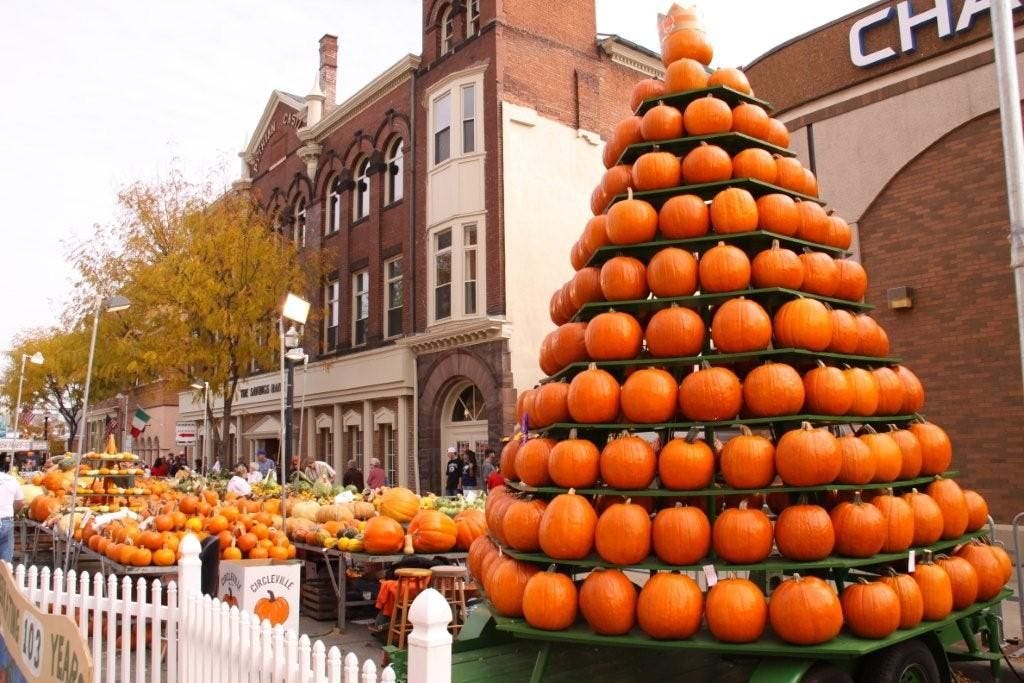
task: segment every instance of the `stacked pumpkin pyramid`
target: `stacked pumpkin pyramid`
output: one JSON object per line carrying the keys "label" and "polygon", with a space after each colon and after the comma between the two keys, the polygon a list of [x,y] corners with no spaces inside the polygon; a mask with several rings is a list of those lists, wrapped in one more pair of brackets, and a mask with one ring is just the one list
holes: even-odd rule
{"label": "stacked pumpkin pyramid", "polygon": [[[718,641],[743,643],[763,638],[767,627],[788,644],[813,645],[830,641],[846,626],[856,637],[877,638],[997,597],[1011,572],[1005,551],[976,539],[989,514],[983,498],[946,477],[953,451],[945,431],[920,417],[925,392],[915,375],[890,357],[887,334],[866,312],[867,275],[858,262],[844,258],[851,243],[851,226],[822,207],[814,175],[788,150],[788,135],[738,69],[709,69],[713,49],[685,11],[675,8],[662,44],[666,80],[643,79],[632,92],[634,115],[619,123],[604,153],[606,173],[590,199],[593,215],[570,254],[576,275],[551,297],[551,318],[558,327],[544,340],[539,363],[549,380],[519,397],[518,416],[534,433],[517,433],[501,454],[501,469],[508,482],[487,499],[488,534],[471,545],[469,566],[499,615],[524,618],[533,629],[585,628],[602,635],[623,635],[637,628],[653,639],[686,639],[698,633],[703,622]],[[763,584],[724,575],[765,569],[784,572],[786,578],[766,597]],[[710,589],[705,594],[691,575],[708,566]]]}

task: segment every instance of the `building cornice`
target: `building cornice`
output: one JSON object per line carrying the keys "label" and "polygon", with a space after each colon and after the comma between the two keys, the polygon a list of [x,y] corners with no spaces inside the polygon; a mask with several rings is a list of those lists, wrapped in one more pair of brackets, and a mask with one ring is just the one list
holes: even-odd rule
{"label": "building cornice", "polygon": [[511,338],[512,324],[504,318],[480,318],[478,319],[453,321],[432,327],[423,333],[400,339],[395,344],[406,347],[418,355],[437,352],[453,348],[477,344],[504,338]]}
{"label": "building cornice", "polygon": [[419,68],[420,58],[412,54],[408,54],[379,75],[350,97],[333,109],[317,124],[309,129],[314,139],[321,140],[352,116],[383,98],[403,83]]}
{"label": "building cornice", "polygon": [[598,45],[613,62],[647,75],[648,77],[663,79],[665,74],[665,68],[661,61],[644,52],[628,46],[615,36],[598,40]]}
{"label": "building cornice", "polygon": [[271,95],[260,118],[258,123],[243,152],[247,158],[252,158],[254,155],[255,148],[262,137],[273,116],[275,110],[278,104],[282,103],[292,108],[298,112],[304,111],[305,107],[305,103],[280,90],[274,90]]}

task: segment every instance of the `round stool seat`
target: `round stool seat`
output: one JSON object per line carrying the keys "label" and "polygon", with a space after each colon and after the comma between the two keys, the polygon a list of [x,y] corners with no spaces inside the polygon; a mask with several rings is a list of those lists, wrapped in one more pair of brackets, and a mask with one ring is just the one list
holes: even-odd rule
{"label": "round stool seat", "polygon": [[432,568],[431,571],[434,578],[442,577],[459,578],[464,578],[468,576],[467,569],[464,567],[452,565],[451,566],[441,565]]}
{"label": "round stool seat", "polygon": [[418,578],[423,579],[431,577],[432,573],[430,569],[412,568],[399,568],[394,571],[394,575],[398,578]]}

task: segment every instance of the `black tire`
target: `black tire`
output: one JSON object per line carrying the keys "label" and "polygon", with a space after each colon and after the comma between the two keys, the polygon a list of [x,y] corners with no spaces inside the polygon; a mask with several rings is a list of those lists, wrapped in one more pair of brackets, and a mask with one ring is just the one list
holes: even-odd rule
{"label": "black tire", "polygon": [[800,679],[800,683],[853,683],[853,679],[849,673],[834,665],[823,662],[818,662],[811,667]]}
{"label": "black tire", "polygon": [[899,683],[905,674],[915,672],[922,683],[941,683],[942,680],[938,665],[930,649],[917,638],[890,647],[868,656],[862,665],[859,680],[865,683]]}

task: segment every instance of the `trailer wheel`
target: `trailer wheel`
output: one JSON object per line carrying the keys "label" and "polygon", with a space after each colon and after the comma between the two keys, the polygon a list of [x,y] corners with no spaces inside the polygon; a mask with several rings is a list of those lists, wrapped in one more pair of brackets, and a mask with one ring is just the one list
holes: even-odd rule
{"label": "trailer wheel", "polygon": [[941,679],[938,666],[930,649],[918,639],[912,639],[880,651],[866,658],[862,667],[859,680],[874,683],[940,683]]}
{"label": "trailer wheel", "polygon": [[853,683],[853,679],[849,673],[842,669],[826,662],[818,662],[811,667],[800,679],[800,683]]}

